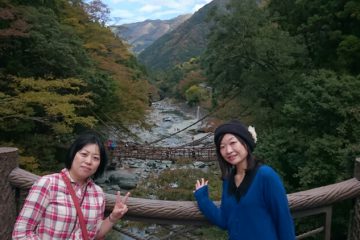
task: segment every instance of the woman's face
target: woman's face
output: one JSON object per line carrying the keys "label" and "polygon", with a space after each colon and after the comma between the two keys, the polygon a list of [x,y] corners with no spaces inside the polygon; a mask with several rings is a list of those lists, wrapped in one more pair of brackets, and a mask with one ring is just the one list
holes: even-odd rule
{"label": "woman's face", "polygon": [[99,146],[96,144],[87,144],[75,154],[71,167],[69,171],[72,178],[77,182],[81,184],[83,183],[91,176],[96,172],[100,164],[101,159],[100,158],[100,153]]}
{"label": "woman's face", "polygon": [[225,160],[226,161],[232,165],[245,164],[246,166],[246,159],[248,155],[248,152],[246,148],[238,139],[235,135],[231,134],[225,134],[220,143],[220,153],[221,155]]}

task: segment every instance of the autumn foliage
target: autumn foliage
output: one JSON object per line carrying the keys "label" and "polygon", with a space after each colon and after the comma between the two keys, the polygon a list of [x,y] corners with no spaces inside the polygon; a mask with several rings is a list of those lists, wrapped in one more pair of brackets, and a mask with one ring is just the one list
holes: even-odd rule
{"label": "autumn foliage", "polygon": [[15,146],[19,148],[24,160],[24,167],[35,166],[40,172],[58,167],[55,159],[61,158],[59,154],[75,133],[88,128],[98,129],[105,138],[112,127],[126,126],[130,123],[143,121],[145,111],[148,106],[148,92],[150,87],[141,68],[134,57],[128,50],[126,45],[105,26],[108,12],[106,6],[98,5],[100,1],[92,1],[88,3],[81,1],[52,0],[48,1],[5,1],[0,2],[0,144],[6,146]]}

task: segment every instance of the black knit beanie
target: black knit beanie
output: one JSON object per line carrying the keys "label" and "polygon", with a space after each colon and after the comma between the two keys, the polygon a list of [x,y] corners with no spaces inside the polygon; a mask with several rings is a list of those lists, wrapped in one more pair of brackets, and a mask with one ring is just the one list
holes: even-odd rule
{"label": "black knit beanie", "polygon": [[219,149],[220,145],[220,137],[227,133],[233,134],[239,137],[243,140],[244,140],[248,147],[250,148],[251,152],[253,151],[256,145],[256,144],[250,132],[249,132],[247,127],[240,122],[236,120],[232,120],[219,126],[215,131],[214,136],[214,141],[217,149]]}

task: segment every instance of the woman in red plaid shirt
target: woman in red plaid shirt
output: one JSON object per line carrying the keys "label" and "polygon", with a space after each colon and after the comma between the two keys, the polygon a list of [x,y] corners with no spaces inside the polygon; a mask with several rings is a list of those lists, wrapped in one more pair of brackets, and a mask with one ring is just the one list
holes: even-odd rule
{"label": "woman in red plaid shirt", "polygon": [[69,178],[78,200],[83,216],[89,239],[102,239],[105,235],[112,227],[128,210],[126,203],[129,193],[128,193],[121,199],[119,191],[114,208],[108,217],[104,220],[105,200],[104,193],[100,187],[92,180],[102,175],[105,169],[107,161],[107,157],[105,149],[98,135],[92,132],[89,132],[79,136],[71,146],[69,150],[65,163],[65,168],[59,173],[44,176],[37,180],[31,188],[16,222],[13,233],[13,239],[83,239],[82,232],[74,203],[61,174],[65,174]]}

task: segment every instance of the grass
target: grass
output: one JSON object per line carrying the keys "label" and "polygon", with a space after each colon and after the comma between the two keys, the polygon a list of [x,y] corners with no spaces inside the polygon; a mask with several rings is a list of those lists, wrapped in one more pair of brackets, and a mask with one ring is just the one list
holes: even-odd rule
{"label": "grass", "polygon": [[[218,201],[221,197],[221,188],[222,182],[220,179],[220,171],[216,164],[209,166],[209,170],[205,171],[200,169],[169,169],[162,171],[159,175],[153,174],[139,183],[137,188],[131,191],[132,197],[149,198],[149,196],[153,196],[157,199],[162,200],[187,201],[194,201],[193,192],[195,188],[195,183],[197,179],[205,178],[209,180],[209,192],[211,200]],[[228,238],[226,232],[214,226],[202,226],[189,233],[192,237],[195,237],[200,240],[224,240]],[[166,236],[170,232],[168,228],[158,225],[155,232],[152,235],[159,237]],[[134,226],[141,229],[147,226],[147,224],[136,222],[130,222],[128,226]],[[174,240],[183,240],[188,239],[185,235],[170,237]],[[188,162],[185,159],[184,162]]]}
{"label": "grass", "polygon": [[195,188],[195,183],[197,179],[205,178],[209,180],[209,191],[210,197],[214,200],[220,200],[221,194],[221,185],[220,174],[219,170],[211,169],[216,167],[212,165],[209,170],[205,172],[200,169],[168,169],[163,171],[158,175],[152,174],[146,179],[139,183],[137,188],[132,191],[132,196],[137,197],[146,198],[150,196],[155,196],[155,198],[160,200],[193,201],[195,200],[193,196],[193,191]]}

